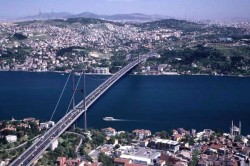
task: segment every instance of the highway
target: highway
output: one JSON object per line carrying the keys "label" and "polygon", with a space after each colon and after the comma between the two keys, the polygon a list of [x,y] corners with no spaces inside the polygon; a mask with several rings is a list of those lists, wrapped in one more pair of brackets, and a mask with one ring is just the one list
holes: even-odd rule
{"label": "highway", "polygon": [[79,118],[80,115],[84,113],[87,109],[89,107],[119,79],[137,65],[147,59],[146,55],[143,57],[139,58],[131,62],[116,73],[110,77],[93,91],[86,97],[86,109],[84,106],[84,101],[82,101],[78,104],[68,113],[63,117],[51,128],[43,135],[34,141],[32,145],[18,157],[9,165],[11,166],[25,166],[32,165],[33,162],[36,161],[51,144],[51,142],[52,142],[56,139],[73,124],[75,120]]}

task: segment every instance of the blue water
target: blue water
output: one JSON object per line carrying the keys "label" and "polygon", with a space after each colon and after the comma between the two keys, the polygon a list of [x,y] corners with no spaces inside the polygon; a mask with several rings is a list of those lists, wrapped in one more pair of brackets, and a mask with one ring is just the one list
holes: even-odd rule
{"label": "blue water", "polygon": [[[200,130],[206,128],[210,128],[214,129],[219,128],[229,133],[229,128],[232,120],[238,123],[241,119],[243,134],[250,134],[250,78],[226,77],[200,76],[126,76],[117,83],[95,103],[88,111],[88,126],[95,128],[113,127],[118,130],[126,130],[130,131],[137,128],[149,129],[153,131],[167,130],[182,127],[189,129],[193,128]],[[20,119],[27,117],[34,117],[43,120],[49,120],[68,75],[63,75],[56,73],[35,73],[13,72],[0,72],[0,120],[13,118]],[[71,84],[67,86],[66,92],[53,119],[56,121],[65,114],[71,96]],[[107,76],[87,76],[86,80],[88,93],[100,84]],[[123,121],[106,122],[101,119],[107,116],[111,116],[118,119],[123,119]],[[84,121],[80,118],[77,122],[77,126],[83,126]],[[78,93],[78,101],[83,95]]]}

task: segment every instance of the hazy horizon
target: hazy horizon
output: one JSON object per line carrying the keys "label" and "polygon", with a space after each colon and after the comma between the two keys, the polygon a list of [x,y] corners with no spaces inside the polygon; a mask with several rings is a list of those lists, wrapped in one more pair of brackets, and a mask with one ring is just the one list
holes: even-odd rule
{"label": "hazy horizon", "polygon": [[20,17],[34,15],[38,14],[40,10],[43,13],[48,13],[53,11],[54,13],[63,12],[77,14],[85,12],[89,12],[97,14],[106,14],[104,15],[120,14],[141,13],[151,15],[156,14],[179,18],[198,19],[228,19],[237,17],[244,18],[250,18],[250,0],[188,0],[145,0],[79,0],[60,0],[60,2],[55,0],[22,0],[18,1],[14,0],[0,0],[1,5],[0,8],[0,17]]}

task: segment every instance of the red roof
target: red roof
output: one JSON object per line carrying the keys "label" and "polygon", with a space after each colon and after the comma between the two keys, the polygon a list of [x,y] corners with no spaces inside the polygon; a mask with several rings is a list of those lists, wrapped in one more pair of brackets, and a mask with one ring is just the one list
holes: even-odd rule
{"label": "red roof", "polygon": [[219,149],[225,146],[217,144],[216,144],[212,144],[211,143],[210,148],[215,149]]}
{"label": "red roof", "polygon": [[124,165],[127,166],[145,166],[147,165],[139,164],[131,164],[133,163],[129,164],[130,163]]}
{"label": "red roof", "polygon": [[124,164],[129,162],[129,160],[128,159],[116,158],[115,157],[114,162],[119,163],[123,163]]}

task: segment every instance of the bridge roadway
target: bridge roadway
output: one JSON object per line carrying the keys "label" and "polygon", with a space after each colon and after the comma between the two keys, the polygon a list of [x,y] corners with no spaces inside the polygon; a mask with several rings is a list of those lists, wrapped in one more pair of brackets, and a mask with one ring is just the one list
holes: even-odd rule
{"label": "bridge roadway", "polygon": [[35,140],[32,145],[11,163],[10,166],[25,166],[32,165],[33,162],[37,160],[42,153],[49,147],[51,143],[61,135],[68,127],[72,125],[77,118],[86,111],[88,107],[89,107],[110,87],[125,74],[137,65],[146,59],[146,57],[144,57],[133,61],[126,66],[110,77],[93,91],[86,98],[86,109],[84,109],[84,101],[82,101],[78,104],[68,113],[62,118],[51,128],[42,136]]}

